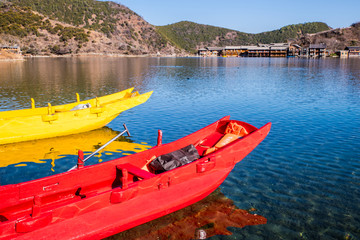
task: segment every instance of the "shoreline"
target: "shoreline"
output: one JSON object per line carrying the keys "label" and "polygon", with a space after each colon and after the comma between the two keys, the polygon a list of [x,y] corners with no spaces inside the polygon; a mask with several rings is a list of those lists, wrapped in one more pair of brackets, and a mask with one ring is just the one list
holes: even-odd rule
{"label": "shoreline", "polygon": [[[0,57],[0,62],[9,62],[26,61],[27,59],[36,58],[76,58],[97,57],[118,58],[144,58],[148,57],[152,58],[159,57],[167,58],[171,58],[184,57],[182,58],[191,57],[195,57],[204,58],[203,56],[193,55],[175,55],[177,54],[172,55],[152,54],[138,55],[116,54],[93,53],[92,53],[87,53],[89,54],[75,54],[53,55],[21,55],[17,57],[1,57],[1,54]],[[338,56],[329,56],[331,57],[320,58],[300,57],[296,57],[298,58],[317,59],[334,58],[345,59]],[[213,56],[211,57],[204,57],[207,58],[215,58],[220,56]],[[238,58],[236,57],[226,57],[229,58]]]}
{"label": "shoreline", "polygon": [[100,57],[98,56],[105,57],[127,57],[131,58],[138,57],[192,57],[196,55],[179,55],[174,54],[172,55],[158,54],[154,54],[134,55],[122,54],[102,53],[82,53],[80,54],[74,54],[54,55],[24,55],[24,58],[59,58],[64,57],[68,58],[73,57]]}
{"label": "shoreline", "polygon": [[128,54],[112,53],[84,53],[68,54],[58,55],[54,54],[44,55],[16,54],[11,52],[5,51],[1,51],[0,54],[0,61],[16,61],[21,60],[23,61],[27,59],[36,58],[62,58],[83,57],[126,57],[130,58],[141,57],[192,57],[196,55],[186,54],[154,54],[132,55]]}

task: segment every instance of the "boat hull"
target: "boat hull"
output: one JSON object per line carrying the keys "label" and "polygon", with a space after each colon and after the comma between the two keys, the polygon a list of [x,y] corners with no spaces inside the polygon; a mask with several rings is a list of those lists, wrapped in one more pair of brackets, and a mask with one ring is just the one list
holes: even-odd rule
{"label": "boat hull", "polygon": [[[76,239],[103,238],[125,230],[170,213],[194,203],[204,198],[217,188],[229,174],[235,165],[257,146],[266,136],[270,130],[270,123],[259,129],[243,122],[231,120],[226,117],[196,132],[169,144],[159,145],[142,152],[96,165],[77,169],[72,171],[28,182],[0,187],[0,197],[5,200],[0,204],[0,239],[16,238],[21,239]],[[200,154],[204,146],[198,143],[214,143],[224,135],[224,129],[229,122],[235,122],[245,127],[250,134],[229,144],[188,164],[160,174],[151,173],[145,168],[151,158],[179,149],[189,144],[195,144]]]}
{"label": "boat hull", "polygon": [[[229,174],[232,168],[225,170],[210,174],[203,178],[197,178],[185,183],[180,184],[175,188],[170,187],[157,192],[153,192],[146,195],[142,195],[126,202],[97,210],[58,223],[56,227],[51,225],[33,232],[30,232],[25,235],[20,236],[16,239],[50,239],[87,239],[92,238],[101,239],[129,229],[160,217],[168,214],[197,202],[203,199],[215,190]],[[168,196],[178,196],[176,201]],[[195,191],[199,192],[194,196],[193,192]],[[195,188],[202,188],[200,192]],[[179,196],[179,189],[181,189],[181,196]]]}
{"label": "boat hull", "polygon": [[[84,101],[63,105],[44,108],[38,108],[0,112],[0,144],[4,144],[53,137],[79,133],[96,129],[105,126],[115,118],[122,112],[134,107],[147,101],[153,92],[143,94],[131,93],[133,89],[131,88],[121,92],[96,99],[91,99]],[[92,106],[89,108],[71,111],[72,108],[80,104],[86,104],[88,103]]]}

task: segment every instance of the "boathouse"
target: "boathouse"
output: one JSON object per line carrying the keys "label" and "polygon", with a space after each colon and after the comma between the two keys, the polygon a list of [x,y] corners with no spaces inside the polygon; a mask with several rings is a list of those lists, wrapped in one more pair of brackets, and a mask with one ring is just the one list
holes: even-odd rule
{"label": "boathouse", "polygon": [[301,46],[300,46],[297,44],[290,44],[289,48],[288,49],[287,56],[290,57],[297,57],[301,55]]}
{"label": "boathouse", "polygon": [[248,49],[248,57],[269,57],[270,55],[270,49],[269,47],[261,46],[249,46]]}
{"label": "boathouse", "polygon": [[230,57],[239,57],[246,56],[248,51],[248,46],[227,46],[224,48],[223,55],[223,56]]}
{"label": "boathouse", "polygon": [[308,51],[309,57],[315,57],[313,58],[320,57],[326,57],[326,44],[320,43],[322,44],[310,44],[309,49],[309,53]]}
{"label": "boathouse", "polygon": [[16,54],[21,54],[21,52],[20,47],[16,45],[12,46],[4,45],[0,45],[0,50],[4,50],[8,52],[10,52]]}
{"label": "boathouse", "polygon": [[[211,47],[205,47],[198,50],[198,56],[213,56],[236,57],[325,57],[327,52],[325,44],[310,44],[310,48],[302,48],[299,44],[279,43],[273,43],[269,44],[261,44],[249,46],[242,45],[242,46]],[[356,56],[360,56],[360,47],[348,47],[348,52],[352,51],[352,55]]]}
{"label": "boathouse", "polygon": [[360,46],[348,46],[344,49],[347,50],[348,50],[348,56],[351,57],[360,57]]}
{"label": "boathouse", "polygon": [[349,51],[347,50],[340,50],[338,53],[338,54],[340,57],[341,58],[348,58],[349,56]]}
{"label": "boathouse", "polygon": [[200,48],[198,51],[198,55],[201,56],[206,56],[207,50],[206,48]]}
{"label": "boathouse", "polygon": [[224,49],[223,47],[204,47],[206,48],[202,48],[198,50],[198,55],[206,57],[204,56],[221,56]]}
{"label": "boathouse", "polygon": [[223,47],[207,47],[208,52],[208,56],[220,56],[222,55]]}
{"label": "boathouse", "polygon": [[287,43],[274,43],[269,45],[270,55],[270,57],[287,57],[287,54],[289,46]]}

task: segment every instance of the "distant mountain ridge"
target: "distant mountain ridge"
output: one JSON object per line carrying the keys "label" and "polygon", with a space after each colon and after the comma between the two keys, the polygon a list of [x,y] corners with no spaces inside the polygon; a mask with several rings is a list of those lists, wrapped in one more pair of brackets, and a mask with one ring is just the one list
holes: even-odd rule
{"label": "distant mountain ridge", "polygon": [[294,42],[302,46],[307,47],[311,44],[315,44],[322,43],[326,44],[328,50],[332,51],[341,50],[345,49],[345,47],[350,46],[360,46],[360,21],[351,25],[350,27],[342,28],[331,29],[327,31],[324,31],[311,34],[306,34],[298,38]]}
{"label": "distant mountain ridge", "polygon": [[[326,37],[335,35],[329,33],[331,29],[326,23],[317,22],[289,25],[277,30],[254,34],[246,33],[229,29],[185,21],[163,26],[153,26],[127,7],[117,3],[91,0],[0,0],[0,45],[19,45],[24,53],[38,55],[65,54],[118,54],[141,55],[147,54],[158,55],[184,55],[193,53],[200,48],[210,46],[216,46],[221,47],[225,46],[248,45],[262,43],[286,42],[290,40],[301,45],[317,42],[329,42]],[[355,31],[354,35],[348,32],[347,36],[354,36],[350,43],[357,43],[358,39]],[[318,32],[324,32],[321,39],[316,37]],[[349,31],[354,31],[358,28],[351,27]]]}
{"label": "distant mountain ridge", "polygon": [[207,46],[218,46],[220,47],[232,45],[246,45],[262,43],[286,42],[288,39],[297,38],[305,34],[319,32],[331,29],[327,24],[320,22],[316,22],[300,24],[289,25],[276,30],[255,34],[245,33],[239,31],[207,25],[186,21],[180,22],[164,26],[156,26],[157,30],[168,40],[178,47],[182,48],[188,51],[194,51],[199,48]]}

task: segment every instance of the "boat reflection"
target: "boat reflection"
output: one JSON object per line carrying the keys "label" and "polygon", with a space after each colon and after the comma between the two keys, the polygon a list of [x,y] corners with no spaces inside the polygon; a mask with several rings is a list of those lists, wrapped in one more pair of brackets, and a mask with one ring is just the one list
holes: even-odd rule
{"label": "boat reflection", "polygon": [[[10,144],[0,145],[0,154],[1,158],[0,163],[0,168],[4,168],[9,166],[16,167],[25,167],[30,163],[43,164],[51,160],[51,171],[55,172],[55,161],[64,158],[68,158],[71,154],[73,157],[73,164],[76,164],[76,156],[79,149],[83,150],[85,154],[93,152],[118,134],[119,132],[113,130],[107,127],[83,133],[59,137],[22,142]],[[145,144],[147,143],[135,143],[125,137],[122,136],[110,144],[103,150],[94,156],[100,163],[106,156],[119,155],[114,153],[121,153],[119,157],[122,155],[128,155],[134,153],[143,151],[151,147]]]}
{"label": "boat reflection", "polygon": [[206,198],[194,204],[170,214],[107,238],[105,240],[117,240],[124,239],[133,240],[162,239],[181,239],[185,240],[192,239],[203,239],[218,235],[233,235],[227,228],[232,227],[242,228],[246,226],[253,225],[266,224],[267,220],[265,217],[252,213],[257,210],[253,208],[246,210],[239,209],[234,205],[233,201],[221,193],[220,188],[218,188]]}

